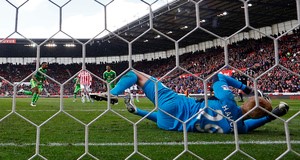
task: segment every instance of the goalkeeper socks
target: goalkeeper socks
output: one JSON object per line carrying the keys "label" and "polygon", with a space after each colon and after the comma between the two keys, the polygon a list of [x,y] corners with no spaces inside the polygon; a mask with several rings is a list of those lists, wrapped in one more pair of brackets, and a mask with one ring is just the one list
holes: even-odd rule
{"label": "goalkeeper socks", "polygon": [[78,94],[74,94],[74,99],[76,99],[77,95]]}
{"label": "goalkeeper socks", "polygon": [[122,94],[126,89],[131,87],[131,86],[137,82],[137,75],[132,71],[127,72],[125,75],[123,75],[116,85],[110,92],[111,94],[116,95]]}
{"label": "goalkeeper socks", "polygon": [[22,92],[26,95],[31,95],[34,94],[30,91],[25,90]]}

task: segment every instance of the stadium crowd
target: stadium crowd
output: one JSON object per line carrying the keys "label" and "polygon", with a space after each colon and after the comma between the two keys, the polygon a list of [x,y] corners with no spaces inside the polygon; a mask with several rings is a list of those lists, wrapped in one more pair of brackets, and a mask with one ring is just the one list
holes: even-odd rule
{"label": "stadium crowd", "polygon": [[[232,70],[236,68],[244,72],[251,77],[256,77],[261,76],[258,80],[258,88],[266,93],[281,92],[300,92],[300,78],[296,74],[300,74],[300,30],[295,30],[292,34],[283,36],[279,40],[279,66],[273,67],[275,64],[274,41],[266,37],[256,40],[252,39],[248,39],[228,45],[228,60],[230,66],[226,66],[225,70]],[[156,59],[149,61],[146,60],[135,62],[133,67],[139,70],[155,77],[163,77],[162,80],[167,86],[179,93],[183,93],[187,90],[191,93],[204,93],[202,80],[221,68],[225,65],[224,51],[224,47],[214,47],[203,51],[199,51],[183,54],[179,57],[180,65],[184,70],[178,68],[174,69],[175,65],[175,56],[163,59]],[[52,79],[60,83],[67,82],[64,87],[64,95],[72,95],[74,90],[72,80],[72,76],[78,72],[82,66],[81,64],[64,64],[50,63],[47,74],[50,85],[45,87],[51,95],[58,95],[60,92],[59,84],[51,80]],[[29,82],[31,75],[35,69],[35,64],[28,64],[24,65],[7,63],[5,64],[0,64],[0,76],[12,83],[25,82]],[[111,64],[86,64],[87,69],[97,76],[102,77],[106,65],[110,65],[118,74],[122,73],[128,66],[128,62],[116,62]],[[92,88],[93,92],[101,92],[106,91],[105,83],[97,78],[93,78]],[[3,79],[2,80],[0,91],[0,95],[7,94],[12,94],[12,86]],[[242,75],[233,71],[233,75],[237,78]],[[30,87],[23,83],[18,88],[23,88]],[[193,73],[195,75],[188,74],[188,72]],[[273,68],[269,71],[271,67]]]}

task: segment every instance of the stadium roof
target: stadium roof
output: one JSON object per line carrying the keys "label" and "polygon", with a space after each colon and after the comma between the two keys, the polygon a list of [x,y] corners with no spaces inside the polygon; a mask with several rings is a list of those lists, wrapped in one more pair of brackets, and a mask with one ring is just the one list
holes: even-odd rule
{"label": "stadium roof", "polygon": [[[116,31],[100,38],[96,38],[87,45],[86,56],[91,57],[111,56],[124,55],[128,54],[128,44],[124,41],[132,42],[132,54],[138,54],[168,50],[176,48],[174,41],[180,40],[179,47],[183,47],[218,38],[207,32],[211,32],[220,37],[227,37],[239,31],[250,31],[249,27],[242,29],[246,26],[243,2],[236,0],[204,0],[195,2],[186,0],[178,0],[153,12],[153,29],[149,29],[151,24],[149,20],[149,15],[144,16],[133,22],[120,28]],[[250,0],[248,4],[250,26],[257,28],[265,27],[274,24],[284,22],[291,20],[297,20],[297,9],[295,0]],[[79,44],[74,47],[63,47],[66,42],[78,44],[76,40],[70,39],[55,39],[48,42],[54,42],[59,46],[51,48],[42,46],[41,51],[41,57],[82,57],[82,48]],[[23,45],[28,43],[28,40],[18,40],[18,44],[0,44],[1,57],[36,57],[36,49]],[[200,24],[201,29],[196,27],[196,9],[199,10]],[[38,44],[46,40],[44,39],[32,39]],[[89,39],[80,39],[81,42],[87,42]],[[199,2],[196,8],[196,2]]]}

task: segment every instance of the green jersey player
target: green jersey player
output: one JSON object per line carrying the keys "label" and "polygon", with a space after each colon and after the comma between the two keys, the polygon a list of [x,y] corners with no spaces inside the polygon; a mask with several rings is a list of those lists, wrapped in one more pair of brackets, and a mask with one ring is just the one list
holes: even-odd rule
{"label": "green jersey player", "polygon": [[39,98],[39,96],[43,90],[43,83],[45,82],[47,84],[49,83],[46,81],[46,77],[43,75],[47,73],[48,64],[47,62],[43,62],[38,70],[32,77],[30,81],[31,89],[31,91],[25,90],[22,89],[17,92],[20,93],[24,93],[26,95],[32,95],[32,100],[30,105],[34,107],[36,106],[36,103]]}
{"label": "green jersey player", "polygon": [[[103,74],[103,76],[104,80],[105,80],[109,83],[115,79],[116,77],[116,72],[113,70],[112,70],[110,66],[106,66],[106,70]],[[110,89],[113,89],[115,87],[116,81],[112,82],[110,85]]]}
{"label": "green jersey player", "polygon": [[77,95],[80,90],[81,90],[80,85],[79,78],[77,77],[73,79],[74,87],[74,93],[73,91],[74,95],[73,98],[74,96],[73,102],[77,101],[76,100]]}

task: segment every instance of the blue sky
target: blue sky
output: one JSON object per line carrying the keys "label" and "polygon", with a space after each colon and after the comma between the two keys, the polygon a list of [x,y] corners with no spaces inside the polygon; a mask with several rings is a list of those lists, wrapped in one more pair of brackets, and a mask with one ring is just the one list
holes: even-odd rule
{"label": "blue sky", "polygon": [[[72,37],[75,38],[92,38],[98,35],[98,37],[108,32],[104,31],[105,18],[104,5],[106,5],[106,13],[107,29],[112,31],[149,13],[149,5],[139,0],[113,0],[112,2],[108,0],[99,0],[103,5],[98,3],[93,0],[73,0],[68,3],[68,0],[51,0],[59,6],[66,4],[62,9],[62,30]],[[69,37],[62,33],[56,34],[59,30],[59,7],[47,0],[23,0],[9,0],[13,5],[4,0],[0,0],[0,38],[5,38],[11,34],[10,38],[20,38],[21,36],[15,32],[15,25],[17,24],[17,31],[27,38],[48,38],[54,35],[54,38],[67,38]],[[154,10],[168,3],[173,0],[143,0],[150,4],[155,2],[152,6],[153,11]],[[16,15],[16,8],[19,8],[18,23],[15,24]],[[104,32],[99,35],[98,34]]]}

